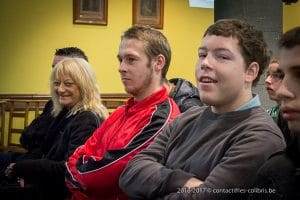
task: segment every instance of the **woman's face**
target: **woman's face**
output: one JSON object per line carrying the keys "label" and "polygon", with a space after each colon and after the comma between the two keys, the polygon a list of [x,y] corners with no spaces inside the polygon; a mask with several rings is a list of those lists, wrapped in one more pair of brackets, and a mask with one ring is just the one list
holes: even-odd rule
{"label": "woman's face", "polygon": [[75,105],[81,100],[81,97],[79,88],[75,83],[71,77],[69,75],[65,74],[66,75],[63,75],[54,80],[53,85],[54,83],[54,90],[58,97],[58,100],[60,104],[64,107],[72,108]]}

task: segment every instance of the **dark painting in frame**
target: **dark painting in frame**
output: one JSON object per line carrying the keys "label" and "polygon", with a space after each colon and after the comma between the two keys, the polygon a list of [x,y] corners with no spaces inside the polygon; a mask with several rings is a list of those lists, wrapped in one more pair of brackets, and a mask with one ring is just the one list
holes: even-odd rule
{"label": "dark painting in frame", "polygon": [[163,24],[164,4],[164,0],[133,0],[133,25],[146,25],[150,26],[154,28],[162,29],[163,28]]}
{"label": "dark painting in frame", "polygon": [[101,25],[107,25],[107,18],[108,0],[73,0],[73,23],[76,24],[82,24]]}

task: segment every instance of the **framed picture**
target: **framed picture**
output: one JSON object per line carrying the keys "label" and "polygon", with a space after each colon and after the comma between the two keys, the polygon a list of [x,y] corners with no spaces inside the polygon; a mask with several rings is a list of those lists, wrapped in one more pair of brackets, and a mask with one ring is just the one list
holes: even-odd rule
{"label": "framed picture", "polygon": [[73,0],[73,23],[76,24],[83,24],[102,25],[107,25],[107,18],[108,0]]}
{"label": "framed picture", "polygon": [[155,28],[162,29],[163,27],[163,22],[164,4],[164,0],[133,0],[133,25],[148,25]]}

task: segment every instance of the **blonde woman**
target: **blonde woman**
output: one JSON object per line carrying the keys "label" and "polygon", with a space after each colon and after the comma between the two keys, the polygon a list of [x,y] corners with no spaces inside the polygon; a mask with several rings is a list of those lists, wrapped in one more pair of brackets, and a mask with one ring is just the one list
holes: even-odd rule
{"label": "blonde woman", "polygon": [[[41,199],[64,199],[65,191],[64,180],[66,168],[64,163],[70,155],[74,152],[76,148],[84,143],[99,126],[108,115],[106,108],[102,105],[99,93],[99,88],[97,84],[95,75],[91,67],[88,62],[81,58],[66,58],[55,65],[52,71],[50,79],[51,96],[53,103],[53,108],[51,113],[53,117],[50,127],[47,132],[42,147],[43,157],[40,159],[28,159],[9,165],[8,174],[18,177],[22,180],[21,188],[29,184],[34,186],[33,188],[39,187],[38,194],[43,195]],[[36,192],[30,191],[29,193],[32,195]]]}

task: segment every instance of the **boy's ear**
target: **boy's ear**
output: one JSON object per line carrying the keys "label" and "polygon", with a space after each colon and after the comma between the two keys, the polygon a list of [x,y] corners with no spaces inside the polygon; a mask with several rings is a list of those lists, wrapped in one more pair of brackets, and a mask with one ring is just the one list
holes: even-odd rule
{"label": "boy's ear", "polygon": [[247,70],[246,68],[245,81],[247,83],[251,83],[257,78],[259,71],[259,64],[256,62],[252,62],[249,66]]}

